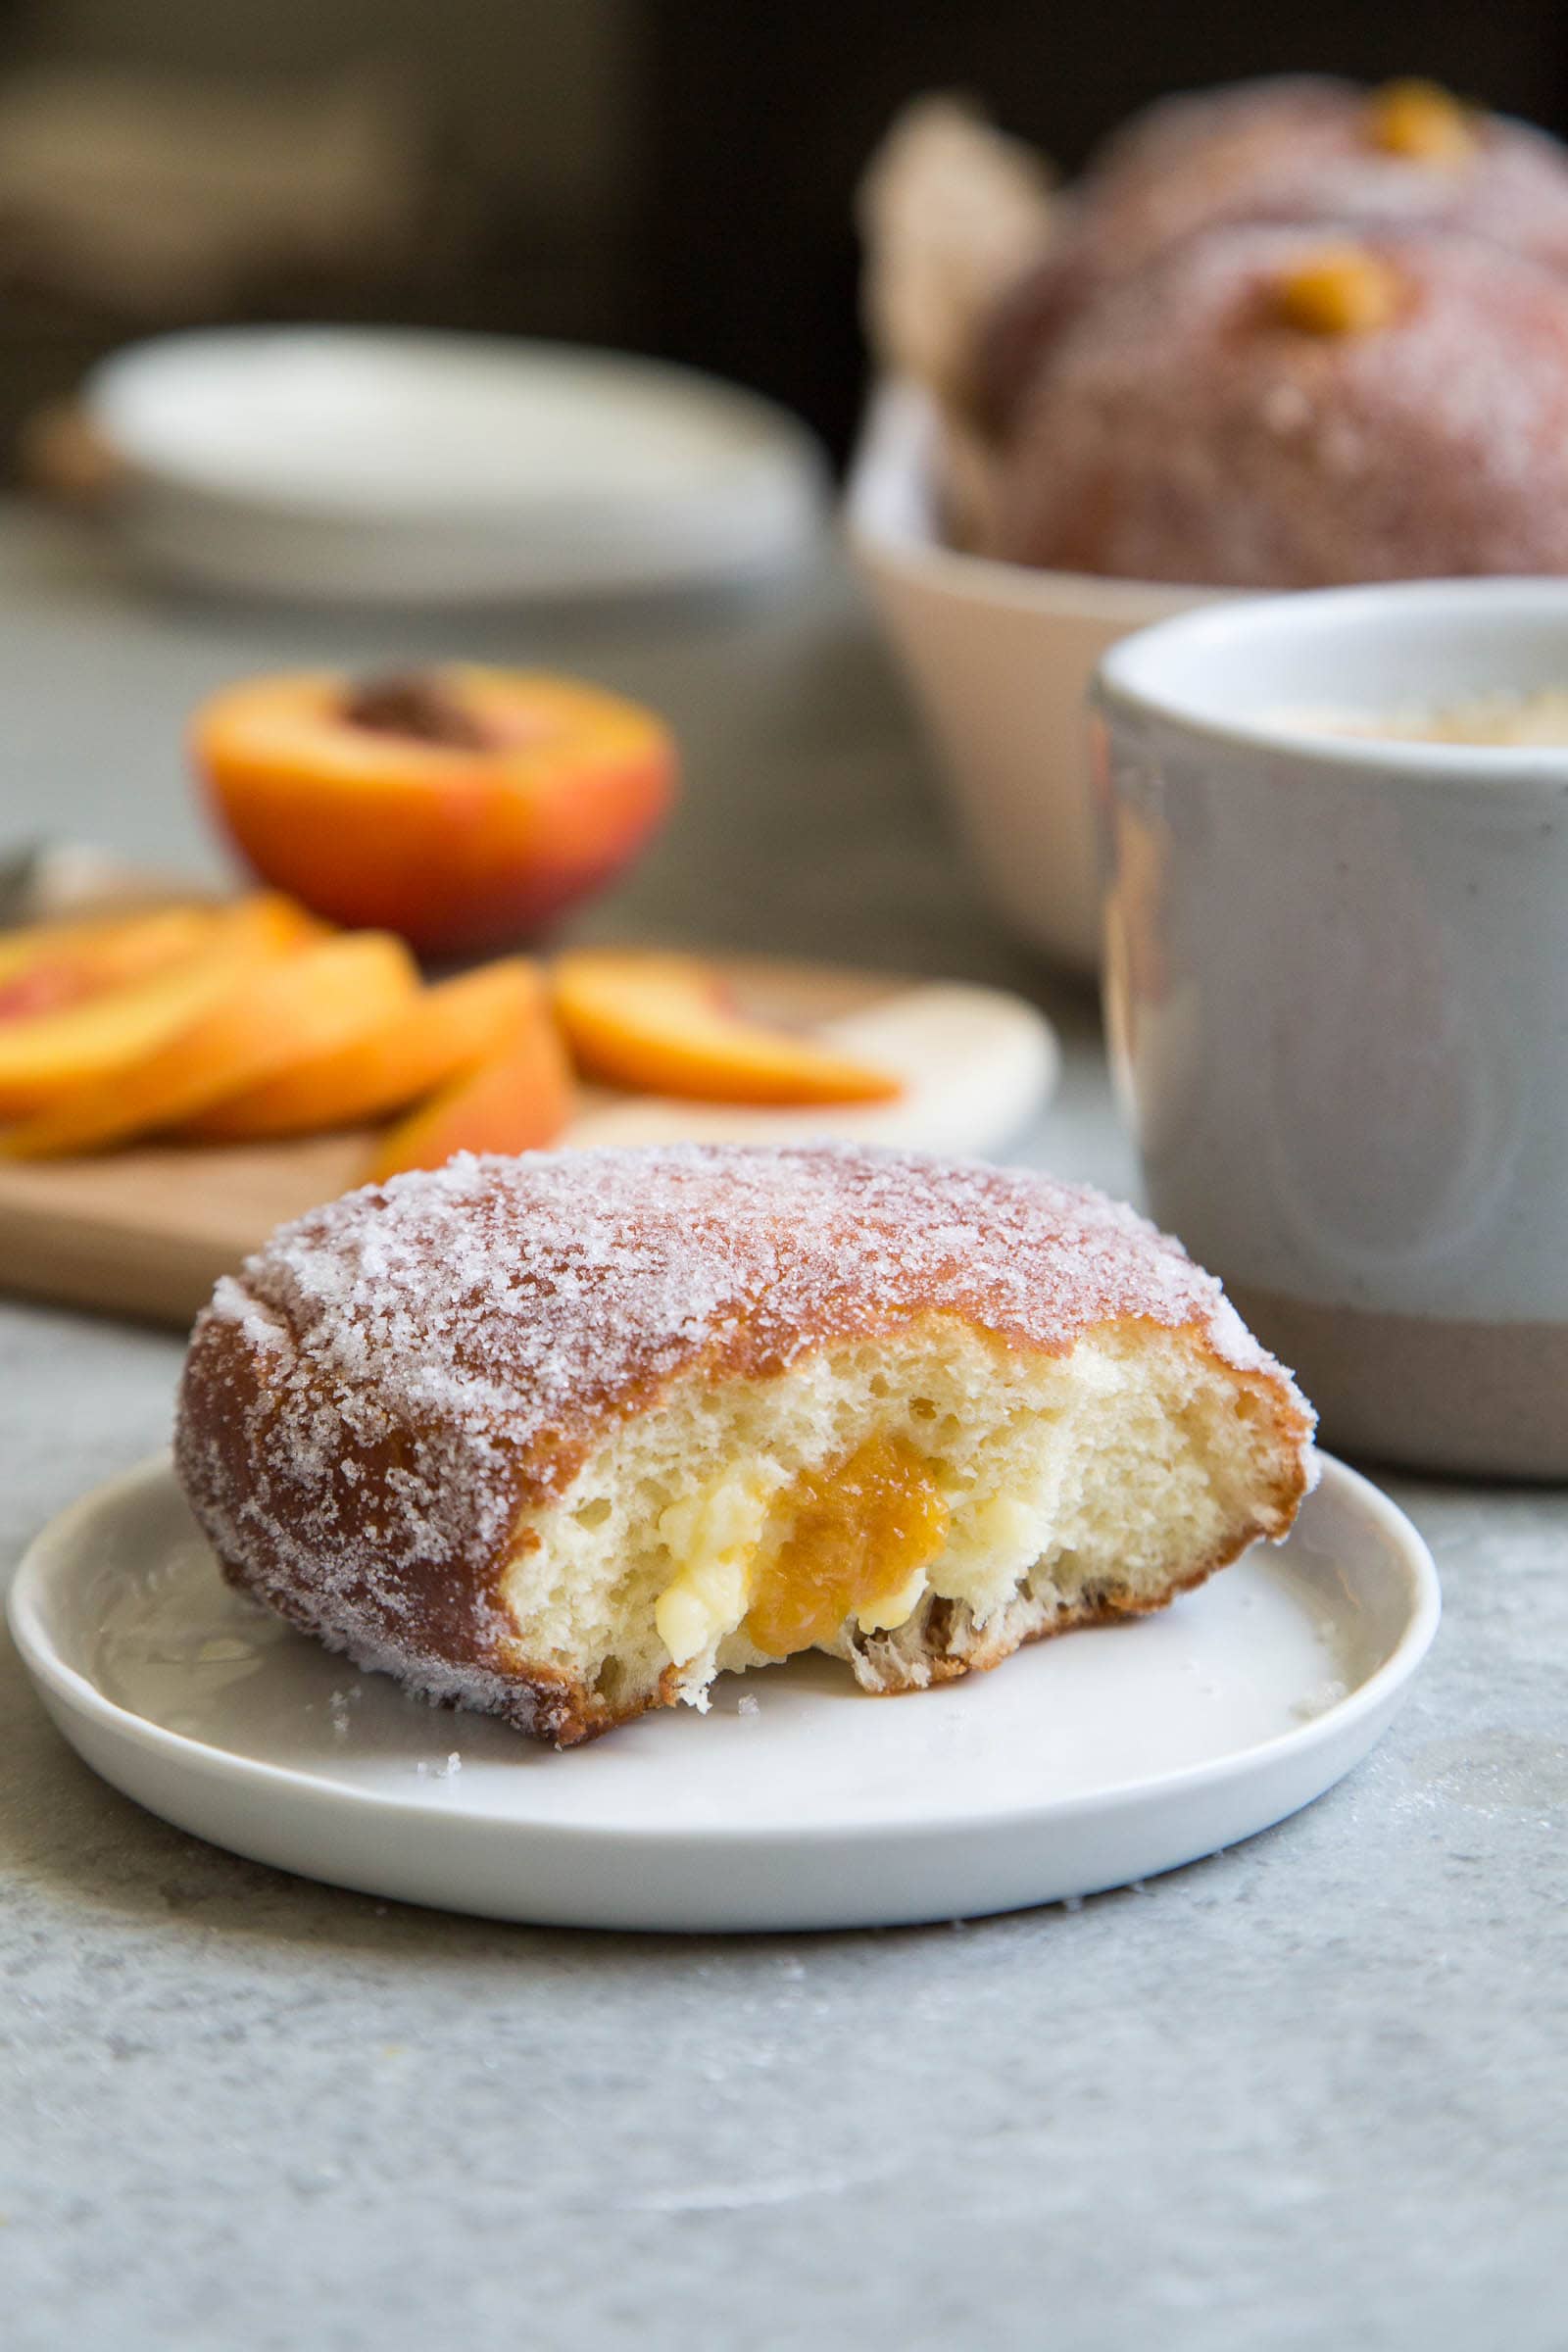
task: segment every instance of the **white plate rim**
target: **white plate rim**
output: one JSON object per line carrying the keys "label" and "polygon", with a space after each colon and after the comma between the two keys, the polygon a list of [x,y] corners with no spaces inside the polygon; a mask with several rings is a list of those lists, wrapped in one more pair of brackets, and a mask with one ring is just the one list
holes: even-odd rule
{"label": "white plate rim", "polygon": [[[700,1829],[551,1822],[534,1816],[514,1825],[495,1815],[465,1814],[461,1804],[444,1808],[442,1819],[459,1818],[498,1837],[513,1829],[531,1842],[581,1849],[666,1851],[832,1852],[1004,1829],[1022,1838],[1047,1825],[1079,1826],[1119,1810],[1200,1796],[1254,1772],[1307,1763],[1319,1749],[1350,1746],[1367,1719],[1387,1716],[1423,1660],[1441,1622],[1441,1591],[1430,1549],[1406,1514],[1368,1479],[1332,1455],[1319,1454],[1323,1479],[1374,1519],[1402,1561],[1410,1600],[1403,1627],[1385,1659],[1347,1695],[1300,1724],[1217,1758],[1066,1796],[928,1821],[862,1816],[846,1823],[760,1828],[705,1823]],[[6,1613],[11,1636],[39,1693],[114,1737],[213,1781],[287,1790],[300,1801],[381,1821],[429,1827],[429,1804],[234,1753],[138,1715],[106,1696],[87,1676],[61,1657],[48,1633],[42,1605],[49,1579],[93,1519],[154,1484],[174,1482],[168,1450],[147,1457],[77,1499],[49,1522],[26,1548],[9,1590]]]}
{"label": "white plate rim", "polygon": [[[434,521],[494,527],[524,516],[531,526],[569,525],[571,530],[648,531],[657,542],[667,528],[670,504],[696,514],[742,498],[813,498],[825,492],[825,461],[808,427],[767,396],[692,367],[652,356],[567,341],[438,329],[280,322],[249,327],[181,329],[143,338],[110,355],[90,372],[83,391],[89,414],[136,479],[218,511],[362,530],[426,528]],[[262,344],[339,347],[396,364],[400,356],[444,356],[511,371],[565,378],[574,371],[621,382],[629,392],[654,387],[711,418],[728,418],[747,428],[747,441],[725,456],[701,495],[651,489],[634,497],[486,490],[423,489],[415,475],[395,493],[262,486],[225,477],[221,467],[184,463],[140,438],[134,407],[142,382],[187,365]]]}

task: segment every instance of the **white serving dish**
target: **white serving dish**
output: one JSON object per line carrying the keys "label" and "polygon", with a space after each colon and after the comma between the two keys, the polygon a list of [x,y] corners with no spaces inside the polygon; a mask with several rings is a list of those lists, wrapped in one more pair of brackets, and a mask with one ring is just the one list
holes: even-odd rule
{"label": "white serving dish", "polygon": [[1054,959],[1088,974],[1100,961],[1100,899],[1088,779],[1085,691],[1102,656],[1119,637],[1226,593],[1035,569],[961,554],[943,544],[938,531],[934,468],[939,424],[929,396],[911,383],[885,383],[874,395],[846,494],[850,541],[937,745],[961,834],[998,912],[1014,932]]}
{"label": "white serving dish", "polygon": [[557,1755],[490,1719],[430,1708],[285,1628],[225,1586],[163,1457],[88,1495],[36,1540],[11,1587],[9,1624],[45,1704],[67,1739],[111,1783],[175,1824],[250,1857],[348,1887],[499,1918],[620,1929],[716,1931],[890,1926],[1069,1899],[1179,1866],[1266,1828],[1318,1796],[1365,1755],[1391,1720],[1437,1628],[1440,1600],[1430,1553],[1409,1520],[1363,1479],[1331,1460],[1285,1545],[1250,1555],[1152,1618],[1071,1633],[956,1684],[897,1700],[867,1698],[839,1662],[808,1654],[763,1674],[720,1678],[707,1718],[682,1708],[647,1716],[588,1747]]}
{"label": "white serving dish", "polygon": [[201,586],[319,603],[433,604],[691,586],[788,566],[810,547],[823,515],[825,469],[811,436],[786,414],[749,392],[665,364],[564,345],[430,331],[311,326],[238,328],[165,336],[122,350],[91,374],[82,394],[85,422],[114,460],[116,485],[106,511],[132,550],[156,571]]}

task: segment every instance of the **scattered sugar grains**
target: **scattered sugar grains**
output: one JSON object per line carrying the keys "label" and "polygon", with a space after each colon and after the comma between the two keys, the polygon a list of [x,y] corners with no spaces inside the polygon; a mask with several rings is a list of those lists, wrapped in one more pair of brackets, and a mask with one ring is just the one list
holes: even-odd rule
{"label": "scattered sugar grains", "polygon": [[757,1717],[760,1711],[759,1698],[754,1694],[745,1692],[737,1701],[737,1713],[744,1717]]}
{"label": "scattered sugar grains", "polygon": [[357,1683],[334,1690],[328,1694],[327,1711],[333,1737],[340,1741],[347,1740],[352,1718],[352,1708],[361,1698],[361,1688]]}

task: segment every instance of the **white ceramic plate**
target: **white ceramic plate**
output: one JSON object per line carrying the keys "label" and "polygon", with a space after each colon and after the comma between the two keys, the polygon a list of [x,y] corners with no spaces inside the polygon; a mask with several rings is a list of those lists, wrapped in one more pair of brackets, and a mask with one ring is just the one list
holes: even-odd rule
{"label": "white ceramic plate", "polygon": [[434,1710],[330,1656],[227,1591],[163,1458],[110,1483],[51,1524],[23,1561],[9,1603],[13,1633],[49,1711],[83,1758],[113,1784],[178,1826],[264,1862],[376,1894],[514,1920],[643,1930],[781,1930],[891,1925],[1032,1906],[1146,1878],[1236,1842],[1316,1798],[1366,1753],[1390,1720],[1438,1625],[1439,1593],[1430,1554],[1409,1521],[1365,1480],[1331,1460],[1287,1545],[1255,1553],[1155,1618],[1073,1634],[1019,1654],[994,1673],[898,1701],[868,1698],[836,1662],[814,1656],[718,1686],[710,1714],[663,1712],[565,1755],[534,1747],[492,1721]]}
{"label": "white ceramic plate", "polygon": [[128,542],[155,568],[209,586],[318,602],[438,603],[692,585],[786,565],[808,546],[822,516],[825,467],[807,430],[767,401],[686,368],[570,346],[416,330],[251,327],[168,336],[127,348],[96,369],[84,391],[86,420],[116,458],[122,483],[109,511]]}

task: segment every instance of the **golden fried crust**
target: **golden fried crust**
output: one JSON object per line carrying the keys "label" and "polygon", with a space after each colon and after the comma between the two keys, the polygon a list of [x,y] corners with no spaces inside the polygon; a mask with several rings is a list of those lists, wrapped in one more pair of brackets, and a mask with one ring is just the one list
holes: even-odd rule
{"label": "golden fried crust", "polygon": [[472,1160],[365,1190],[282,1229],[199,1318],[184,1371],[176,1432],[176,1470],[229,1579],[362,1665],[392,1671],[425,1695],[499,1712],[520,1729],[566,1745],[633,1713],[517,1651],[498,1591],[521,1512],[561,1493],[618,1418],[649,1408],[676,1379],[766,1378],[833,1340],[875,1338],[931,1318],[958,1317],[1022,1349],[1058,1355],[1093,1327],[1136,1320],[1184,1331],[1257,1390],[1304,1448],[1311,1418],[1286,1377],[1252,1342],[1210,1278],[1128,1209],[1038,1176],[828,1147],[786,1152],[693,1148]]}
{"label": "golden fried crust", "polygon": [[[362,1563],[344,1576],[325,1573],[344,1554],[315,1553],[317,1540],[290,1502],[288,1486],[266,1467],[280,1430],[273,1357],[248,1343],[239,1324],[214,1318],[192,1348],[181,1387],[175,1445],[175,1469],[229,1582],[296,1627],[371,1670],[388,1670],[423,1696],[497,1714],[520,1732],[564,1748],[644,1712],[641,1700],[616,1711],[581,1681],[521,1653],[497,1593],[509,1547],[454,1528],[449,1543],[398,1546],[395,1574],[379,1573],[355,1542],[348,1552]],[[350,1442],[329,1468],[330,1496],[312,1498],[312,1523],[337,1518],[373,1546],[382,1528],[395,1529],[404,1504],[400,1481],[411,1454],[410,1435],[389,1422],[383,1435]],[[671,1667],[656,1703],[674,1704],[676,1675]],[[234,1510],[225,1498],[236,1493],[252,1498]],[[321,1557],[322,1574],[310,1573],[312,1556]]]}

